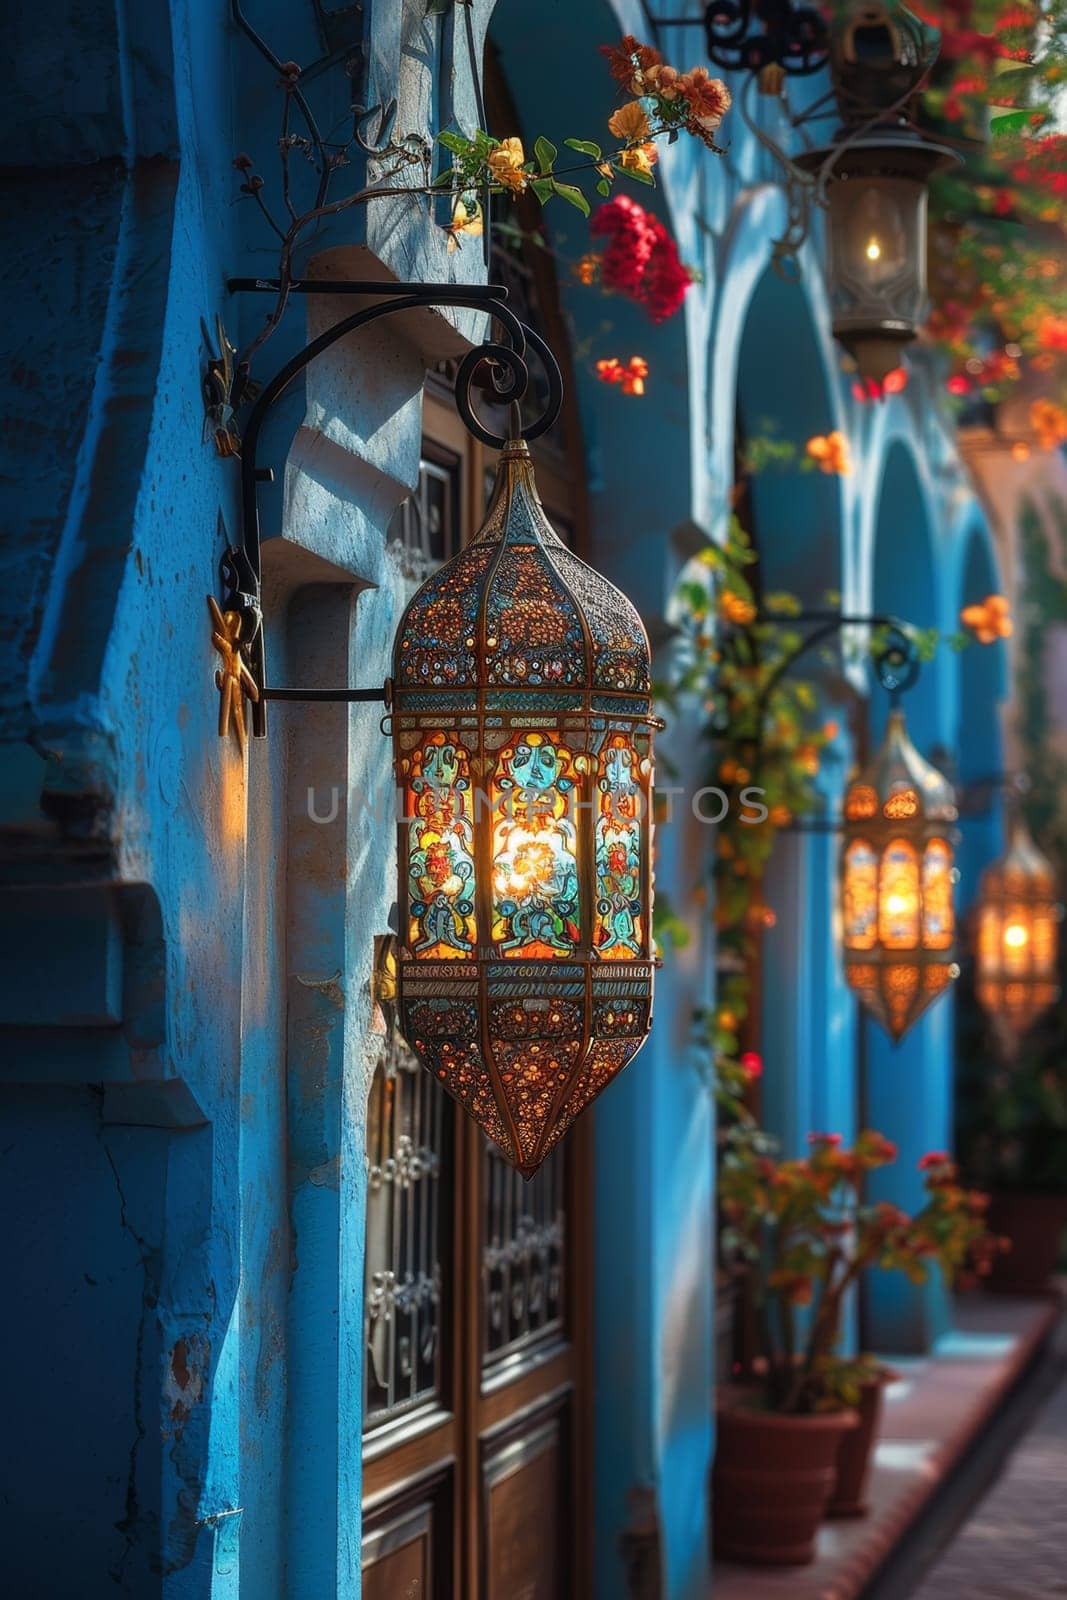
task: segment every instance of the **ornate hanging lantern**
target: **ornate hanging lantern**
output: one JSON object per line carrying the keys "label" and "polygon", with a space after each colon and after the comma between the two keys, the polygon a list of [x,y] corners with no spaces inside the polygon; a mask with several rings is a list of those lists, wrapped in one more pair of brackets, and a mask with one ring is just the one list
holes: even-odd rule
{"label": "ornate hanging lantern", "polygon": [[650,653],[643,625],[631,602],[562,544],[541,508],[526,443],[512,440],[503,449],[486,520],[476,539],[424,584],[403,614],[395,645],[392,707],[395,769],[400,793],[398,1015],[400,1030],[422,1062],[524,1175],[531,1176],[574,1120],[636,1054],[651,1027],[653,975],[650,793],[653,767]]}
{"label": "ornate hanging lantern", "polygon": [[960,160],[950,148],[929,141],[909,119],[909,102],[937,54],[936,34],[896,0],[850,7],[831,27],[830,70],[842,125],[832,147],[806,152],[797,163],[825,183],[829,238],[829,284],[835,336],[854,359],[861,375],[880,384],[900,363],[903,347],[914,340],[927,312],[927,216],[929,183],[934,174]]}
{"label": "ornate hanging lantern", "polygon": [[1020,816],[1012,822],[1007,852],[983,872],[975,915],[975,983],[978,1000],[993,1021],[1009,1051],[1036,1020],[1058,997],[1059,926],[1063,908],[1057,903],[1055,876],[1051,863],[1039,851]]}
{"label": "ornate hanging lantern", "polygon": [[945,777],[921,757],[907,735],[903,712],[893,707],[880,751],[847,791],[841,866],[844,959],[847,982],[896,1043],[960,972],[955,960],[954,845],[957,811],[954,790]]}

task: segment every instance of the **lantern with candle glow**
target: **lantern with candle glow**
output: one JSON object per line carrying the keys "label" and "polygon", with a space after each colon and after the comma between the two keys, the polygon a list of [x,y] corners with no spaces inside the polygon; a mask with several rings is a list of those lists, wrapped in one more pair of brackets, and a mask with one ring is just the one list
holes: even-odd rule
{"label": "lantern with candle glow", "polygon": [[893,707],[880,751],[846,792],[841,867],[844,963],[847,981],[860,1000],[896,1043],[959,974],[955,959],[954,848],[957,811],[954,790],[946,778],[921,756],[908,736],[902,710]]}
{"label": "lantern with candle glow", "polygon": [[400,793],[398,1016],[401,1031],[423,1064],[523,1174],[530,1177],[574,1120],[632,1059],[650,1028],[653,984],[651,821],[653,730],[649,645],[632,603],[562,543],[541,508],[526,443],[512,440],[504,448],[484,526],[472,542],[422,586],[405,611],[395,644],[392,710],[395,767]]}
{"label": "lantern with candle glow", "polygon": [[930,141],[909,121],[909,102],[937,54],[936,34],[896,0],[847,7],[836,19],[831,30],[831,74],[842,125],[832,147],[809,151],[798,157],[798,166],[820,178],[828,211],[830,292],[834,335],[854,359],[861,377],[880,385],[900,365],[903,347],[914,340],[926,315],[928,188],[934,174],[960,161],[953,149]]}
{"label": "lantern with candle glow", "polygon": [[1057,900],[1055,876],[1051,863],[1038,849],[1020,816],[1012,821],[1007,852],[983,872],[975,915],[975,984],[978,1001],[994,1021],[1005,1045],[1011,1048],[1058,997],[1059,924],[1063,911]]}

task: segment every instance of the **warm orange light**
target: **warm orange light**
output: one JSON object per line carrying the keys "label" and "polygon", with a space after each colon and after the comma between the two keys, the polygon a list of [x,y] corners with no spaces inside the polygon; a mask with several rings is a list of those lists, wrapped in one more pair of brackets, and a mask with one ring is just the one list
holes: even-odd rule
{"label": "warm orange light", "polygon": [[650,1028],[653,979],[651,795],[653,718],[648,640],[633,605],[561,543],[540,505],[527,446],[515,440],[501,452],[498,479],[479,536],[425,583],[405,611],[395,645],[392,711],[395,773],[403,799],[399,846],[398,1028],[422,1063],[524,1175],[531,1176],[577,1117],[638,1052]]}
{"label": "warm orange light", "polygon": [[850,786],[845,799],[845,840],[841,870],[844,958],[847,981],[862,1003],[897,1041],[958,973],[953,956],[955,926],[952,828],[956,813],[953,790],[941,774],[923,760],[908,738],[901,712],[893,711],[881,749],[868,769]]}
{"label": "warm orange light", "polygon": [[1020,818],[1013,823],[1007,852],[984,872],[974,916],[975,932],[975,985],[977,998],[992,1020],[1006,1055],[1013,1054],[1022,1035],[1058,997],[1059,926],[1060,914],[1052,865],[1038,850]]}

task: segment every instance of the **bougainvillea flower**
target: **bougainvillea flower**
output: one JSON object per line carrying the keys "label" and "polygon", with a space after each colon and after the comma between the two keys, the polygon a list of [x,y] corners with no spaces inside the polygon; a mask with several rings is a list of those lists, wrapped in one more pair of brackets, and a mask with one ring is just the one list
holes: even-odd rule
{"label": "bougainvillea flower", "polygon": [[638,172],[649,175],[658,158],[658,149],[654,142],[648,142],[628,147],[621,153],[619,160],[621,167],[626,170]]}
{"label": "bougainvillea flower", "polygon": [[706,68],[698,66],[679,76],[675,86],[677,90],[687,102],[693,119],[709,132],[716,131],[732,104],[732,95],[722,79],[711,78]]}
{"label": "bougainvillea flower", "polygon": [[989,595],[981,602],[965,606],[960,613],[960,620],[964,627],[971,629],[980,644],[989,644],[1012,637],[1013,627],[1008,600],[1003,595]]}
{"label": "bougainvillea flower", "polygon": [[838,430],[834,430],[826,436],[815,436],[807,441],[805,448],[807,454],[824,474],[846,476],[851,475],[852,467],[849,443],[845,435]]}
{"label": "bougainvillea flower", "polygon": [[649,372],[648,362],[643,358],[633,355],[625,365],[617,358],[606,358],[596,361],[596,371],[600,381],[610,384],[618,384],[626,395],[640,396],[644,394],[644,381]]}
{"label": "bougainvillea flower", "polygon": [[574,266],[573,270],[575,275],[582,284],[588,286],[596,281],[600,266],[600,256],[591,252],[582,256]]}
{"label": "bougainvillea flower", "polygon": [[661,63],[660,53],[653,48],[642,44],[632,35],[625,35],[617,47],[606,45],[600,47],[600,53],[606,57],[612,77],[620,83],[629,84],[636,71],[644,71]]}
{"label": "bougainvillea flower", "polygon": [[640,100],[634,100],[617,109],[608,120],[608,129],[617,138],[627,144],[640,144],[647,140],[651,133],[651,125],[647,114]]}
{"label": "bougainvillea flower", "polygon": [[527,187],[528,175],[523,169],[526,158],[521,139],[516,136],[510,136],[499,143],[490,153],[487,159],[487,165],[494,180],[498,183],[516,193],[520,193]]}
{"label": "bougainvillea flower", "polygon": [[763,1070],[763,1063],[761,1055],[754,1051],[746,1051],[740,1057],[740,1065],[749,1079],[755,1081],[762,1077]]}

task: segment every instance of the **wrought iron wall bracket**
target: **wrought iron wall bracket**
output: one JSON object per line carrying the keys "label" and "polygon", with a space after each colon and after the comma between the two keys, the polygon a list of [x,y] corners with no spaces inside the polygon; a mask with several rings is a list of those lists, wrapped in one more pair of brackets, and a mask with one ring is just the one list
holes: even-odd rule
{"label": "wrought iron wall bracket", "polygon": [[916,683],[920,669],[920,659],[909,624],[890,614],[854,614],[825,611],[802,611],[794,616],[785,618],[760,614],[757,620],[761,623],[812,625],[811,631],[779,664],[764,687],[759,704],[760,716],[764,713],[771,694],[781,680],[805,654],[849,626],[886,629],[886,639],[872,660],[879,682],[889,695],[891,703],[896,705],[904,692]]}
{"label": "wrought iron wall bracket", "polygon": [[720,69],[758,73],[767,67],[776,67],[793,76],[811,76],[825,66],[829,57],[830,34],[827,22],[816,6],[785,0],[709,0],[702,17],[651,17],[654,28],[704,26],[708,56]]}
{"label": "wrought iron wall bracket", "polygon": [[[363,297],[374,302],[339,320],[294,355],[254,397],[243,424],[241,450],[241,543],[227,550],[220,564],[224,593],[221,613],[236,620],[230,634],[257,692],[250,692],[253,734],[266,735],[266,701],[388,702],[388,688],[315,690],[267,685],[261,604],[262,571],[258,484],[273,479],[273,472],[258,467],[257,454],[262,428],[274,403],[312,362],[350,334],[389,315],[421,308],[461,308],[486,312],[502,330],[502,343],[489,340],[470,350],[460,363],[455,382],[457,411],[471,434],[490,447],[501,448],[507,440],[487,427],[475,413],[472,395],[481,367],[486,367],[497,402],[517,406],[529,389],[528,349],[534,351],[543,368],[549,389],[543,411],[531,424],[518,430],[529,441],[546,434],[558,417],[563,398],[561,372],[546,342],[516,316],[506,303],[508,290],[502,286],[344,280],[298,280],[287,286],[287,293]],[[230,292],[280,294],[278,279],[241,277],[228,280]]]}

